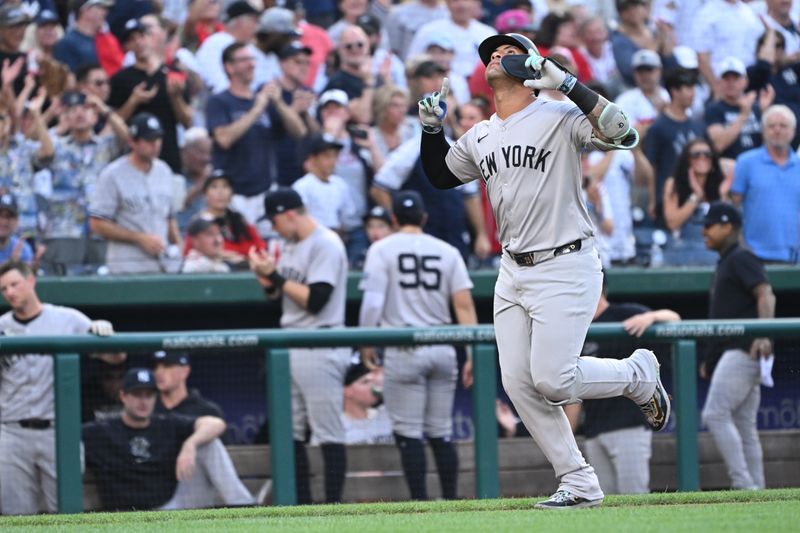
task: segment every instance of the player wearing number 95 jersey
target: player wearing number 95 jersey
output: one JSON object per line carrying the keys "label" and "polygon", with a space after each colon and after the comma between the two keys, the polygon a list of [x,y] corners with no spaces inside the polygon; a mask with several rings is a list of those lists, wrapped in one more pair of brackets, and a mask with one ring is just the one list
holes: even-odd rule
{"label": "player wearing number 95 jersey", "polygon": [[[580,453],[562,406],[583,400],[626,396],[639,405],[652,429],[661,430],[669,418],[670,401],[659,379],[659,364],[652,351],[641,349],[621,360],[579,356],[600,295],[602,275],[600,260],[593,241],[594,230],[582,197],[580,152],[592,145],[601,150],[632,149],[638,144],[638,135],[620,108],[577,81],[576,77],[550,58],[542,57],[529,39],[516,33],[489,37],[479,45],[479,54],[486,67],[486,79],[493,90],[496,112],[489,120],[479,122],[450,147],[440,128],[446,112],[445,96],[437,92],[418,103],[423,129],[420,155],[426,175],[437,188],[451,188],[476,179],[482,179],[493,208],[504,252],[495,289],[494,324],[503,384],[528,430],[553,466],[560,486],[550,499],[536,504],[537,509],[568,509],[600,505],[604,496],[595,473]],[[547,101],[536,96],[538,90],[560,90],[570,101]],[[441,93],[448,91],[446,78]]]}
{"label": "player wearing number 95 jersey", "polygon": [[[477,322],[471,292],[472,284],[462,257],[455,247],[422,232],[427,215],[420,195],[414,191],[401,191],[393,199],[393,214],[400,228],[398,232],[375,243],[368,250],[360,287],[364,292],[360,314],[360,326],[367,327],[437,326],[451,323],[450,308],[452,303],[458,324],[472,325]],[[427,437],[432,449],[440,479],[443,499],[456,499],[458,456],[451,441],[452,427],[452,412],[457,376],[456,352],[452,346],[433,345],[403,348],[387,347],[384,358],[384,396],[412,500],[427,500],[426,481],[426,460],[423,437]],[[365,348],[361,354],[367,364],[374,363],[374,350]]]}

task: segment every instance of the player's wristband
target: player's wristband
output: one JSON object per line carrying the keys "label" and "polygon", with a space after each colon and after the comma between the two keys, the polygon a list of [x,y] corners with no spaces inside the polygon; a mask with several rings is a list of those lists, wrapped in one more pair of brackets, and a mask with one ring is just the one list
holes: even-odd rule
{"label": "player's wristband", "polygon": [[269,287],[264,287],[263,290],[266,296],[270,297],[274,295],[274,294],[278,292],[278,288],[274,286],[267,286]]}
{"label": "player's wristband", "polygon": [[281,289],[287,280],[281,275],[276,271],[274,271],[266,277],[271,282],[273,286],[276,290]]}
{"label": "player's wristband", "polygon": [[576,81],[571,89],[565,93],[569,99],[573,101],[584,114],[588,115],[595,107],[599,99],[599,95],[594,91],[590,89],[580,82]]}

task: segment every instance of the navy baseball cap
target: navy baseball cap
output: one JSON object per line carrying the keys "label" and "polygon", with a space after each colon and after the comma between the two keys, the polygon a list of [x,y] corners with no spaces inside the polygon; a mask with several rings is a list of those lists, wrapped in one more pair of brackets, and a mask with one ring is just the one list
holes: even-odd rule
{"label": "navy baseball cap", "polygon": [[424,202],[419,192],[412,190],[399,191],[394,195],[392,209],[395,216],[400,224],[407,223],[418,224],[422,219],[426,212]]}
{"label": "navy baseball cap", "polygon": [[203,216],[199,216],[190,221],[187,227],[186,232],[189,236],[194,237],[204,232],[210,228],[214,225],[220,226],[216,219],[210,219]]}
{"label": "navy baseball cap", "polygon": [[277,55],[280,60],[285,60],[302,54],[304,55],[311,56],[313,52],[312,49],[297,42],[295,42],[281,48],[277,53]]}
{"label": "navy baseball cap", "polygon": [[306,153],[306,158],[323,152],[330,149],[340,150],[345,146],[323,135],[315,135],[308,142]]}
{"label": "navy baseball cap", "polygon": [[126,43],[131,37],[135,33],[140,33],[144,35],[147,31],[146,26],[141,23],[139,19],[133,18],[126,21],[126,22],[123,28],[121,38],[122,36],[122,44]]}
{"label": "navy baseball cap", "polygon": [[704,226],[708,227],[715,224],[731,224],[735,227],[741,227],[742,223],[742,217],[740,211],[732,204],[724,202],[713,202],[710,207],[704,218]]}
{"label": "navy baseball cap", "polygon": [[379,34],[381,30],[381,24],[379,19],[374,15],[369,13],[365,13],[356,18],[356,25],[360,27],[368,36]]}
{"label": "navy baseball cap", "polygon": [[267,193],[264,200],[265,212],[264,218],[271,218],[278,214],[283,213],[289,210],[296,209],[304,206],[302,199],[297,191],[288,187],[282,187]]}
{"label": "navy baseball cap", "polygon": [[0,210],[9,210],[15,218],[18,214],[18,205],[16,199],[14,195],[10,193],[5,193],[0,196]]}
{"label": "navy baseball cap", "polygon": [[[177,351],[165,351],[161,350],[154,353],[152,359],[154,365],[161,363],[162,364],[188,366],[190,363],[188,353]],[[201,218],[196,220],[202,220]],[[210,224],[214,222],[209,222]]]}
{"label": "navy baseball cap", "polygon": [[86,95],[79,91],[65,91],[61,96],[61,104],[66,107],[71,107],[86,104]]}
{"label": "navy baseball cap", "polygon": [[153,115],[149,113],[139,113],[132,118],[130,122],[129,129],[130,136],[134,139],[142,139],[151,140],[163,137],[164,132],[158,119]]}
{"label": "navy baseball cap", "polygon": [[382,206],[378,205],[372,207],[364,217],[364,223],[371,219],[377,219],[381,220],[385,222],[391,226],[392,222],[391,217],[389,211]]}
{"label": "navy baseball cap", "polygon": [[232,189],[233,185],[232,179],[230,175],[227,171],[220,169],[216,169],[206,178],[203,184],[202,189],[204,193],[214,181],[223,180],[229,183]]}
{"label": "navy baseball cap", "polygon": [[154,375],[151,370],[144,368],[135,368],[128,370],[123,379],[122,388],[123,391],[128,392],[136,390],[148,390],[157,391],[157,388]]}
{"label": "navy baseball cap", "polygon": [[227,22],[232,20],[235,18],[246,15],[257,16],[259,13],[250,3],[245,0],[237,0],[228,5],[225,12],[224,21]]}
{"label": "navy baseball cap", "polygon": [[60,22],[57,14],[53,11],[49,9],[44,9],[39,12],[35,18],[35,22],[37,26],[40,26],[50,24],[59,24]]}

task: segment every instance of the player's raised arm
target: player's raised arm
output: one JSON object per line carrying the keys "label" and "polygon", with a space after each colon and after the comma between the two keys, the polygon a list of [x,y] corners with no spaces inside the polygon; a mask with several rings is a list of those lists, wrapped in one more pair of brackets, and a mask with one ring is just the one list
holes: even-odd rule
{"label": "player's raised arm", "polygon": [[439,189],[447,189],[462,185],[461,181],[450,171],[446,164],[445,158],[450,148],[443,131],[442,124],[446,116],[447,110],[446,98],[449,91],[449,78],[444,78],[441,90],[433,93],[419,101],[419,115],[423,131],[421,138],[421,158],[424,171],[432,185]]}
{"label": "player's raised arm", "polygon": [[618,149],[630,150],[636,147],[639,141],[639,134],[630,124],[628,118],[620,107],[601,96],[578,81],[574,75],[553,59],[542,56],[533,48],[528,51],[529,56],[524,65],[529,77],[523,84],[532,89],[541,89],[558,90],[570,98],[588,118],[594,129],[592,140],[593,145],[600,150],[606,151]]}

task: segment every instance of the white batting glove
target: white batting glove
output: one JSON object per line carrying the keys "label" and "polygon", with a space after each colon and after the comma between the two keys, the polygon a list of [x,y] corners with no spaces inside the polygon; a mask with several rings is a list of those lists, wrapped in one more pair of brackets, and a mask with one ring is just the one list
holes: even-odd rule
{"label": "white batting glove", "polygon": [[103,320],[95,320],[90,323],[89,329],[89,333],[98,336],[104,337],[113,335],[114,333],[113,325],[109,321]]}
{"label": "white batting glove", "polygon": [[438,133],[442,128],[442,124],[446,116],[447,110],[447,106],[446,99],[449,92],[449,82],[448,78],[444,78],[441,90],[433,93],[429,96],[419,101],[418,105],[419,109],[419,115],[423,130],[427,133]]}
{"label": "white batting glove", "polygon": [[552,59],[541,56],[535,48],[528,49],[529,58],[525,62],[526,68],[531,72],[531,79],[524,81],[524,85],[529,88],[539,90],[543,89],[552,90],[558,90],[565,94],[569,93],[577,81],[577,78],[557,62]]}

